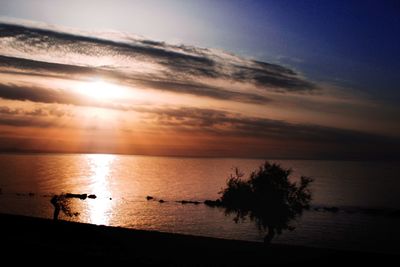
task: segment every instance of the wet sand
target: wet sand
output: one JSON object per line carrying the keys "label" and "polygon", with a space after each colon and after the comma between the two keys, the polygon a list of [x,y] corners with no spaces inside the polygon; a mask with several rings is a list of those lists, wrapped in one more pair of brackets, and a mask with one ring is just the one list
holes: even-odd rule
{"label": "wet sand", "polygon": [[345,264],[387,264],[398,258],[394,255],[379,254],[360,252],[354,252],[283,245],[275,245],[266,246],[262,243],[211,238],[122,228],[102,226],[64,221],[55,222],[48,219],[35,218],[23,216],[0,214],[1,247],[2,263],[11,260],[12,265],[26,264],[55,265],[109,264],[115,265],[128,264],[136,266],[141,265],[161,265],[165,266],[188,265],[202,266],[215,265],[263,265],[284,264],[300,266],[326,265],[335,266]]}

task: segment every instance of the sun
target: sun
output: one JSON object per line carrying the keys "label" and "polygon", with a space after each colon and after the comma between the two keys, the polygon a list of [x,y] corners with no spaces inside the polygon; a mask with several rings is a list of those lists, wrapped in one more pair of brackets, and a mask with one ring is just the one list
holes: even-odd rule
{"label": "sun", "polygon": [[121,86],[114,84],[110,83],[100,79],[95,80],[90,82],[85,82],[81,84],[76,88],[79,93],[84,95],[90,98],[103,101],[108,100],[118,99],[126,97],[128,94],[127,90]]}

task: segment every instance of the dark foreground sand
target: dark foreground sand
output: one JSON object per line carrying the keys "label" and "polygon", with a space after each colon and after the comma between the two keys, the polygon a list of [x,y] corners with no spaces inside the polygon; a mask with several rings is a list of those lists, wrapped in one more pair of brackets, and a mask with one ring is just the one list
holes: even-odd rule
{"label": "dark foreground sand", "polygon": [[55,222],[51,220],[11,215],[0,214],[1,247],[0,252],[2,264],[10,260],[13,267],[21,264],[58,265],[85,265],[108,264],[115,266],[128,264],[132,266],[145,265],[252,265],[287,264],[295,266],[304,266],[329,265],[340,266],[344,264],[387,264],[395,259],[395,255],[390,255],[340,251],[291,246],[274,245],[267,247],[261,243],[218,239],[148,231],[135,230],[122,228],[101,226],[63,221]]}

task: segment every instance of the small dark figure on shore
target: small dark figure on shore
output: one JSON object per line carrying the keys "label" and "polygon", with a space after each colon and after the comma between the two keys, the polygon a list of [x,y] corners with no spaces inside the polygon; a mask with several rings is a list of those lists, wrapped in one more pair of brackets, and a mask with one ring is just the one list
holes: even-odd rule
{"label": "small dark figure on shore", "polygon": [[57,222],[58,218],[60,211],[61,211],[66,215],[70,217],[74,216],[78,216],[80,214],[77,212],[72,212],[70,206],[70,199],[72,198],[76,198],[83,199],[79,196],[81,195],[67,194],[63,194],[59,195],[54,195],[51,199],[50,201],[54,208],[53,220]]}
{"label": "small dark figure on shore", "polygon": [[268,228],[268,231],[264,238],[264,244],[266,245],[270,245],[272,240],[275,236],[275,229],[271,228]]}
{"label": "small dark figure on shore", "polygon": [[58,220],[58,218],[61,207],[59,203],[59,197],[58,195],[54,195],[51,199],[50,201],[51,203],[54,207],[54,209],[53,220],[56,221]]}

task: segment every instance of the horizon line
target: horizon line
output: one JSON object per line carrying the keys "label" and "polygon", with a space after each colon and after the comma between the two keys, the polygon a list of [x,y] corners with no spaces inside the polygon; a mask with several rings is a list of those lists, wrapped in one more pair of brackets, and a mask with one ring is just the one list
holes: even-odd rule
{"label": "horizon line", "polygon": [[276,160],[290,160],[319,161],[399,161],[400,157],[374,158],[350,157],[346,158],[334,157],[322,157],[318,158],[304,157],[305,158],[297,157],[290,157],[268,156],[262,157],[254,156],[256,157],[246,156],[237,156],[233,155],[229,156],[225,155],[185,155],[161,154],[127,153],[109,152],[77,151],[50,151],[32,150],[24,149],[6,150],[2,149],[4,150],[0,150],[0,155],[13,154],[20,155],[27,154],[41,155],[50,154],[48,155],[57,154],[64,154],[71,155],[86,154],[90,155],[94,154],[103,155],[130,156],[153,157],[178,158],[187,158],[210,159],[238,159],[263,160],[267,161]]}

